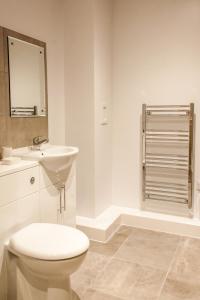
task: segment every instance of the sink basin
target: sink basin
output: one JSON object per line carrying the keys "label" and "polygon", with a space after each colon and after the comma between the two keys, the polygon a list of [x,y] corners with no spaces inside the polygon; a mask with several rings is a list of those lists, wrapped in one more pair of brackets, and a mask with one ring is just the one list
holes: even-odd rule
{"label": "sink basin", "polygon": [[22,159],[27,160],[34,160],[40,162],[48,172],[52,173],[57,176],[60,177],[60,181],[64,181],[68,177],[66,177],[69,172],[70,168],[72,164],[76,158],[79,151],[79,149],[75,147],[65,146],[44,145],[46,146],[42,149],[40,150],[36,150],[33,148],[29,148],[26,152],[22,153],[18,153],[17,156],[20,156]]}

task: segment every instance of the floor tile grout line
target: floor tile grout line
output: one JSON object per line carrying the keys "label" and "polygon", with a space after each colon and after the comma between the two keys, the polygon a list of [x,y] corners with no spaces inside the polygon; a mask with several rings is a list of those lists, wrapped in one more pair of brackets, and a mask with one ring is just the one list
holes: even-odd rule
{"label": "floor tile grout line", "polygon": [[[117,250],[114,254],[113,256],[115,257],[115,256],[124,244],[128,239],[132,233],[130,233],[128,237],[127,235],[127,237]],[[179,238],[180,238],[182,237],[176,234],[173,235],[176,236]],[[149,231],[156,232],[158,231],[149,230]],[[158,232],[160,233],[164,233],[165,234],[164,232]],[[173,234],[168,234],[167,232],[168,235],[172,235]],[[126,261],[129,261],[125,259],[123,259]],[[133,227],[131,228],[135,228],[137,227]],[[147,230],[149,229],[145,229],[143,230]],[[138,240],[138,238],[135,239]],[[117,256],[116,258],[118,258]]]}
{"label": "floor tile grout line", "polygon": [[[119,247],[110,257],[109,262],[112,260],[113,257],[114,259],[115,255],[121,247],[126,241],[128,239],[129,235],[128,235]],[[116,232],[116,234],[117,234],[117,233]],[[106,263],[106,265],[107,265],[107,264]],[[105,266],[104,265],[104,267],[105,267]],[[104,268],[103,269],[104,271]]]}
{"label": "floor tile grout line", "polygon": [[138,265],[145,268],[145,267],[154,269],[160,271],[164,271],[160,268],[156,267],[155,268],[149,265],[145,264],[141,264],[137,262],[134,262],[130,260],[119,257],[117,257],[113,256],[112,259],[118,260],[118,261],[127,263],[135,265]]}
{"label": "floor tile grout line", "polygon": [[[129,237],[131,233],[124,239],[124,240],[114,253],[111,255],[104,255],[110,257],[112,257],[110,258],[115,257],[115,255],[124,244],[127,240]],[[115,235],[120,234],[122,234],[120,232],[116,232]],[[93,251],[90,252],[93,252],[98,253],[102,255],[101,253]]]}
{"label": "floor tile grout line", "polygon": [[[128,262],[123,260],[113,257],[115,256],[111,256],[109,261],[106,264],[100,273],[96,276],[94,280],[96,280],[97,276],[101,276],[99,275],[102,274],[105,269],[105,268],[108,264],[108,263],[112,261],[113,259],[118,260],[122,262]],[[105,294],[109,296],[111,296],[119,298],[119,300],[129,300],[125,297],[121,297],[121,296],[119,297],[118,295],[109,293],[106,292]],[[102,290],[97,288],[93,288],[93,290],[94,290],[98,292],[102,293]],[[92,290],[92,286],[91,285],[90,287]],[[91,284],[92,285],[93,281],[93,279]],[[86,292],[88,290],[87,288]]]}
{"label": "floor tile grout line", "polygon": [[[102,271],[102,272],[99,273],[95,278],[96,280],[97,276],[101,276],[99,275],[104,271],[105,267],[109,264],[108,263],[114,259],[118,260],[122,262],[130,263],[132,264],[139,265],[143,268],[146,267],[154,269],[152,268],[154,267],[147,265],[142,265],[138,263],[131,262],[130,260],[122,259],[124,258],[119,258],[115,256],[120,249],[126,242],[132,233],[132,231],[125,239],[114,254],[110,256],[110,260],[107,262]],[[99,289],[93,289],[96,290],[98,292],[103,292]],[[113,296],[118,297],[117,295],[109,294],[107,295],[111,296],[109,295]],[[126,300],[127,300],[127,298],[124,297],[122,298],[119,299]],[[160,271],[164,271],[162,270],[157,268],[153,268]],[[142,271],[141,274],[139,277],[140,279],[142,276]],[[86,292],[88,290],[87,288]],[[175,251],[176,253],[176,250]],[[90,287],[91,289],[91,286]]]}
{"label": "floor tile grout line", "polygon": [[[141,265],[138,263],[130,262],[132,261],[128,260],[116,257],[116,256],[118,252],[124,245],[127,241],[132,233],[131,231],[125,239],[124,240],[122,243],[115,252],[111,255],[105,255],[98,252],[92,251],[90,251],[96,253],[105,257],[107,257],[107,261],[104,266],[101,270],[91,281],[91,282],[84,292],[82,296],[84,296],[87,292],[87,291],[91,289],[98,292],[102,293],[102,290],[97,288],[98,289],[95,288],[94,283],[97,278],[97,277],[101,276],[110,262],[114,259],[121,261],[139,265],[142,267],[146,267],[153,268],[152,266],[146,265]],[[175,249],[170,263],[168,269],[164,272],[166,272],[166,276],[164,278],[160,289],[158,295],[156,299],[159,300],[159,298],[160,296],[165,283],[168,275],[171,269],[173,263],[175,259],[175,256],[177,252],[178,247],[181,243],[181,238],[178,234],[179,239],[178,243]],[[158,268],[154,268],[161,271],[165,271],[163,270]],[[125,297],[119,299],[126,300],[127,300],[127,298],[123,298]],[[113,296],[119,297],[117,295],[113,295],[112,293],[112,297]],[[107,295],[111,295],[110,293]],[[141,273],[141,275],[140,278],[142,275]]]}
{"label": "floor tile grout line", "polygon": [[[92,252],[93,252],[99,255],[101,255],[108,258],[108,259],[104,266],[98,274],[97,272],[97,275],[92,279],[90,284],[87,288],[83,294],[83,297],[89,289],[92,289],[93,284],[95,280],[96,280],[98,276],[103,273],[105,269],[112,259],[114,255],[115,254],[108,256],[110,255],[104,255],[100,253],[93,251],[89,251]],[[96,290],[95,288],[94,290]]]}
{"label": "floor tile grout line", "polygon": [[179,236],[179,240],[180,239],[174,252],[174,254],[169,265],[165,278],[164,278],[158,294],[158,298],[157,296],[156,300],[159,300],[163,289],[166,282],[168,276],[172,268],[172,266],[175,260],[177,252],[178,252],[178,249],[181,244],[182,238],[181,240],[181,236]]}
{"label": "floor tile grout line", "polygon": [[[86,293],[88,289],[92,289],[92,285],[99,275],[100,277],[100,274],[102,274],[107,266],[112,260],[113,259],[118,259],[114,257],[116,256],[115,255],[121,247],[127,240],[129,237],[131,233],[125,238],[125,239],[114,254],[110,256],[107,262],[102,269],[100,273],[96,275],[96,277],[92,280],[90,285],[86,290],[84,293],[84,294]],[[94,290],[101,292],[103,291],[96,289],[95,289]],[[123,300],[127,300],[127,299],[123,297],[124,298],[120,298]],[[118,297],[116,295],[112,295],[110,296],[114,296]],[[118,233],[117,231],[116,234]],[[122,259],[121,261],[123,261]]]}
{"label": "floor tile grout line", "polygon": [[125,239],[122,243],[117,250],[113,255],[114,259],[115,258],[117,257],[115,256],[118,252],[120,249],[125,243],[128,239],[129,237],[132,233],[132,231]]}
{"label": "floor tile grout line", "polygon": [[[142,267],[140,268],[146,268],[144,267],[150,268],[155,270],[164,272],[164,270],[157,268],[153,268],[152,266],[146,265],[142,265],[138,263],[129,261],[129,260],[122,259],[117,257],[111,256],[110,255],[110,259],[103,269],[102,269],[103,271],[98,274],[95,278],[94,280],[103,272],[105,267],[107,266],[109,262],[113,260],[117,260],[123,262],[135,265],[138,265]],[[130,300],[126,297],[119,297],[118,295],[106,292],[105,294],[109,296],[113,296],[119,298],[119,300]],[[91,289],[98,292],[102,293],[102,290],[97,288],[92,288],[92,286],[91,286],[89,287],[88,287],[84,293],[84,294],[89,290],[87,289]],[[137,282],[142,276],[142,271],[138,279],[137,278]],[[136,285],[136,282],[135,283]]]}
{"label": "floor tile grout line", "polygon": [[89,289],[92,289],[92,285],[93,281],[98,277],[96,276],[100,276],[98,275],[102,273],[102,272],[111,260],[112,256],[104,255],[100,253],[93,251],[88,250],[88,253],[94,253],[98,255],[103,256],[107,258],[108,258],[108,260],[105,264],[101,271],[100,272],[96,274],[97,275],[93,277],[90,284],[88,286],[83,293],[81,297],[85,297],[84,296]]}
{"label": "floor tile grout line", "polygon": [[[139,265],[142,267],[145,267],[155,269],[159,271],[161,271],[165,272],[167,270],[163,270],[163,269],[158,267],[154,267],[150,265],[146,264],[141,264],[137,262],[134,262],[128,259],[119,257],[116,256],[121,247],[123,246],[128,239],[129,237],[132,233],[129,234],[129,235],[120,246],[116,252],[114,253],[113,258],[120,261],[134,264]],[[174,253],[176,252],[178,245],[177,245],[174,251]],[[176,236],[180,239],[181,239],[181,236],[177,235]],[[178,243],[179,245],[180,241],[179,239]],[[173,260],[173,258],[175,254],[174,254],[172,258]],[[171,263],[170,261],[169,265],[169,267]],[[168,273],[168,268],[167,271]],[[152,229],[151,231],[153,231]]]}
{"label": "floor tile grout line", "polygon": [[86,289],[84,293],[83,292],[83,296],[89,289],[92,289],[92,285],[93,283],[96,279],[104,270],[110,261],[111,261],[112,257],[111,255],[111,257],[97,253],[99,255],[106,257],[108,257],[108,261],[106,262],[104,266],[99,273],[95,274],[97,275],[93,277],[95,278],[92,278],[91,282],[87,288]]}

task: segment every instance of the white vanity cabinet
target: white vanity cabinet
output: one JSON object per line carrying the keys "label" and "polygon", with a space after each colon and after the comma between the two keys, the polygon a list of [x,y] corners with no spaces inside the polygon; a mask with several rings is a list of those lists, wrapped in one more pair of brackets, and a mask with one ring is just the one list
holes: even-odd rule
{"label": "white vanity cabinet", "polygon": [[35,167],[30,168],[11,173],[12,174],[5,175],[0,177],[0,207],[20,198],[22,198],[39,190],[39,169],[36,165]]}
{"label": "white vanity cabinet", "polygon": [[59,203],[59,192],[55,185],[50,185],[40,190],[40,221],[46,223],[59,223],[58,205]]}
{"label": "white vanity cabinet", "polygon": [[11,235],[21,228],[31,223],[40,221],[39,206],[39,169],[38,164],[34,162],[21,161],[14,165],[8,166],[0,164],[0,299],[6,299],[7,291],[6,263],[4,257],[5,242],[9,239]]}
{"label": "white vanity cabinet", "polygon": [[44,168],[36,162],[26,161],[22,161],[15,166],[6,166],[0,165],[0,244],[14,231],[30,223],[39,222],[58,223],[73,226],[75,226],[76,210],[75,212],[76,207],[75,164],[72,166],[70,174],[65,184],[65,203],[64,200],[64,189],[61,196],[59,187],[54,177],[50,178]]}
{"label": "white vanity cabinet", "polygon": [[24,162],[20,163],[18,168],[13,167],[13,169],[8,167],[8,173],[2,172],[7,169],[3,166],[0,167],[0,241],[7,238],[9,234],[13,232],[19,228],[27,224],[34,222],[39,222],[40,218],[39,209],[39,168],[36,164]]}
{"label": "white vanity cabinet", "polygon": [[76,222],[75,217],[76,219],[76,181],[75,166],[75,162],[69,174],[68,178],[65,183],[65,191],[61,186],[56,180],[54,176],[50,176],[46,170],[40,165],[40,218],[41,222],[53,223],[57,223],[66,225],[75,226]]}

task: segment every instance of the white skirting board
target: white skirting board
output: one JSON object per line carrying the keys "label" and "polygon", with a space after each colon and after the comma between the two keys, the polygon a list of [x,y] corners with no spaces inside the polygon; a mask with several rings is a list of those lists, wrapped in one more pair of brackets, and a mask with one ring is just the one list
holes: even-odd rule
{"label": "white skirting board", "polygon": [[200,238],[200,220],[196,218],[181,217],[145,211],[137,209],[132,209],[124,207],[111,206],[107,209],[99,216],[93,219],[79,216],[78,215],[76,219],[77,227],[87,234],[90,239],[93,240],[99,241],[104,243],[109,240],[121,225],[125,225],[140,228],[152,230],[174,234],[193,237]]}

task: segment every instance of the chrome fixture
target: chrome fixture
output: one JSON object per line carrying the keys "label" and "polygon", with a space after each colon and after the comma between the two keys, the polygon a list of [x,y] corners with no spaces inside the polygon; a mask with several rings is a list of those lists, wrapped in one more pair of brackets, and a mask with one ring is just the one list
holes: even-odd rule
{"label": "chrome fixture", "polygon": [[40,146],[41,145],[49,142],[49,139],[47,138],[42,138],[41,136],[37,136],[33,138],[33,145],[36,146]]}
{"label": "chrome fixture", "polygon": [[[66,211],[66,193],[65,184],[61,184],[59,187],[60,197],[60,204],[59,211],[61,215],[63,211]],[[64,204],[61,203],[64,202]]]}
{"label": "chrome fixture", "polygon": [[12,105],[11,110],[11,116],[20,117],[24,117],[37,116],[37,106],[29,107],[24,107],[26,106],[20,107],[13,107]]}
{"label": "chrome fixture", "polygon": [[190,209],[192,208],[192,200],[193,196],[192,192],[193,188],[193,142],[194,120],[194,104],[190,102],[190,105],[149,105],[143,104],[142,125],[143,149],[143,160],[142,164],[143,170],[143,202],[152,201],[150,202],[164,201],[183,204]]}

